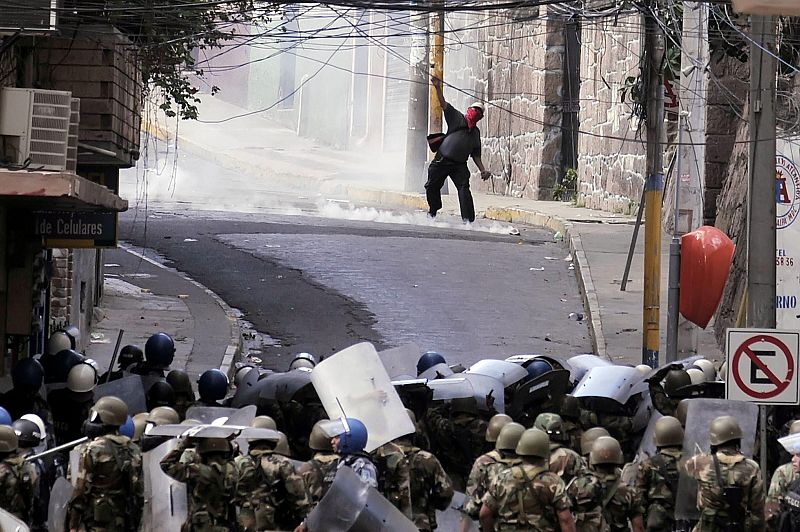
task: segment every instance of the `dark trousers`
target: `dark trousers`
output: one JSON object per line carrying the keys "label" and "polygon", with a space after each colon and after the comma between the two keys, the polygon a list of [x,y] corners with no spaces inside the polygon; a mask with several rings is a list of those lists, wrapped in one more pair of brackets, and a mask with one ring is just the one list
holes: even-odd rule
{"label": "dark trousers", "polygon": [[428,171],[428,179],[425,185],[427,200],[429,207],[429,214],[434,215],[442,208],[441,189],[448,175],[456,187],[458,192],[461,216],[464,221],[474,222],[475,218],[474,204],[470,189],[470,174],[466,162],[461,163],[445,159],[438,155],[430,164]]}

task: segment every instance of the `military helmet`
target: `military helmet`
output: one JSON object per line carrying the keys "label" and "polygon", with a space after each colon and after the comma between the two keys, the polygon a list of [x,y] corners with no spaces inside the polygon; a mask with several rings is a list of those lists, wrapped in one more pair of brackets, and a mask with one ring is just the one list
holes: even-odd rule
{"label": "military helmet", "polygon": [[701,384],[705,382],[705,374],[700,368],[692,367],[685,371],[689,375],[692,385],[697,385]]}
{"label": "military helmet", "polygon": [[489,421],[485,434],[485,441],[492,443],[496,442],[501,429],[507,424],[513,421],[511,417],[505,414],[495,414]]}
{"label": "military helmet", "polygon": [[560,412],[562,418],[573,419],[578,419],[580,416],[580,406],[578,398],[568,394],[562,397]]}
{"label": "military helmet", "polygon": [[656,421],[654,433],[654,442],[657,447],[682,446],[684,438],[684,431],[680,422],[677,418],[670,416],[664,416]]}
{"label": "military helmet", "polygon": [[180,423],[180,416],[174,408],[167,406],[160,406],[151,410],[147,418],[147,422],[158,426],[170,424],[176,424]]}
{"label": "military helmet", "polygon": [[727,369],[728,365],[726,360],[721,366],[719,372],[719,377],[721,381],[725,381],[727,377]]}
{"label": "military helmet", "polygon": [[65,326],[63,330],[64,332],[70,340],[72,349],[78,349],[80,345],[81,341],[81,331],[75,324],[70,324]]}
{"label": "military helmet", "polygon": [[118,427],[124,424],[128,415],[128,408],[124,401],[114,396],[103,396],[90,409],[89,421],[95,423],[99,422],[105,425],[114,426]]}
{"label": "military helmet", "polygon": [[427,351],[421,355],[417,362],[417,375],[421,374],[437,364],[446,364],[445,358],[437,352],[433,351]]}
{"label": "military helmet", "polygon": [[647,375],[651,372],[653,368],[650,366],[646,364],[640,364],[636,366],[635,365],[635,369],[641,373],[645,375]]}
{"label": "military helmet", "polygon": [[692,399],[682,399],[677,405],[675,413],[675,417],[677,418],[684,428],[686,424],[686,419],[688,412],[689,402]]}
{"label": "military helmet", "polygon": [[194,394],[190,377],[186,371],[179,369],[173,369],[166,375],[166,381],[173,389],[176,394],[183,395],[190,395],[194,398]]}
{"label": "military helmet", "polygon": [[171,336],[163,331],[150,336],[146,342],[144,355],[147,362],[154,367],[163,368],[168,368],[174,359],[175,349],[174,341]]}
{"label": "military helmet", "polygon": [[332,452],[333,450],[331,444],[330,438],[326,436],[325,431],[321,428],[321,424],[328,420],[320,420],[315,423],[310,434],[308,444],[311,449],[317,451],[325,451]]}
{"label": "military helmet", "polygon": [[705,381],[711,382],[715,381],[717,377],[717,373],[714,364],[710,360],[704,359],[697,359],[693,365],[702,370],[705,376]]}
{"label": "military helmet", "polygon": [[125,345],[120,351],[117,362],[120,368],[125,369],[132,365],[143,362],[144,356],[142,349],[135,345]]}
{"label": "military helmet", "polygon": [[279,438],[275,446],[274,451],[277,454],[287,457],[291,457],[291,450],[289,444],[288,438],[283,432],[279,433]]}
{"label": "military helmet", "polygon": [[160,406],[175,406],[175,393],[172,387],[168,382],[162,381],[155,381],[147,391],[146,398],[147,406],[151,409]]}
{"label": "military helmet", "polygon": [[18,439],[18,445],[24,448],[30,448],[38,446],[42,441],[43,439],[38,426],[33,422],[29,420],[21,418],[13,422],[12,427]]}
{"label": "military helmet", "polygon": [[45,382],[50,383],[63,383],[67,381],[68,375],[72,367],[84,361],[84,356],[74,350],[68,349],[59,352],[43,366],[44,370]]}
{"label": "military helmet", "polygon": [[620,444],[615,438],[608,436],[600,436],[595,440],[590,453],[590,466],[608,464],[620,465],[624,464],[624,458]]}
{"label": "military helmet", "polygon": [[584,456],[588,456],[596,439],[603,436],[611,436],[606,429],[602,427],[593,427],[583,432],[581,436],[581,454]]}
{"label": "military helmet", "polygon": [[495,449],[500,450],[511,451],[515,450],[522,434],[526,430],[524,426],[515,422],[510,422],[503,426],[498,435],[497,440],[495,443]]}
{"label": "military helmet", "polygon": [[524,430],[520,438],[515,451],[518,456],[531,456],[548,459],[550,455],[550,439],[546,433],[536,428]]}
{"label": "military helmet", "polygon": [[672,369],[667,374],[664,380],[664,391],[670,396],[678,396],[683,394],[681,389],[692,384],[691,378],[685,369]]}
{"label": "military helmet", "polygon": [[711,445],[718,446],[731,441],[742,439],[742,432],[738,422],[734,416],[721,416],[714,419],[711,423],[709,431],[709,441]]}
{"label": "military helmet", "polygon": [[202,455],[210,453],[230,453],[232,449],[230,442],[224,438],[200,438],[196,448],[198,453]]}
{"label": "military helmet", "polygon": [[796,420],[791,423],[789,430],[790,435],[798,433],[800,433],[800,420]]}
{"label": "military helmet", "polygon": [[478,415],[478,405],[475,397],[463,397],[461,398],[454,398],[451,402],[451,409],[452,413],[464,413]]}
{"label": "military helmet", "polygon": [[132,418],[134,425],[134,435],[131,439],[136,442],[139,441],[144,432],[147,425],[147,420],[150,414],[146,412],[135,414]]}
{"label": "military helmet", "polygon": [[309,353],[304,352],[295,356],[289,366],[289,370],[292,370],[302,368],[313,369],[316,365],[316,360],[314,356]]}
{"label": "military helmet", "polygon": [[47,341],[46,352],[47,355],[55,355],[61,351],[73,349],[72,341],[68,335],[63,330],[59,330],[52,333]]}
{"label": "military helmet", "polygon": [[74,392],[83,393],[92,391],[96,386],[98,379],[97,371],[89,364],[83,362],[75,365],[68,372],[66,384],[67,389]]}
{"label": "military helmet", "polygon": [[8,453],[16,451],[19,445],[18,437],[14,429],[11,426],[3,425],[0,428],[0,453]]}
{"label": "military helmet", "polygon": [[534,423],[534,427],[548,434],[550,439],[556,441],[562,441],[565,435],[564,431],[562,418],[557,414],[549,413],[540,413],[537,417]]}
{"label": "military helmet", "polygon": [[208,401],[216,401],[224,398],[228,389],[228,378],[221,370],[214,368],[205,371],[200,377],[198,381],[198,391],[201,399]]}
{"label": "military helmet", "polygon": [[40,435],[41,442],[47,439],[47,431],[46,426],[44,422],[41,417],[35,414],[26,414],[20,417],[21,420],[27,420],[35,424],[37,428],[37,431]]}
{"label": "military helmet", "polygon": [[246,377],[252,369],[256,369],[251,365],[244,365],[236,370],[233,381],[235,386],[238,387],[243,383]]}
{"label": "military helmet", "polygon": [[11,372],[12,383],[14,388],[20,390],[34,392],[39,390],[43,384],[44,372],[43,368],[39,361],[32,358],[25,358],[16,363]]}
{"label": "military helmet", "polygon": [[250,427],[257,428],[266,429],[277,430],[277,426],[276,423],[272,417],[265,415],[259,415],[254,418],[250,423]]}

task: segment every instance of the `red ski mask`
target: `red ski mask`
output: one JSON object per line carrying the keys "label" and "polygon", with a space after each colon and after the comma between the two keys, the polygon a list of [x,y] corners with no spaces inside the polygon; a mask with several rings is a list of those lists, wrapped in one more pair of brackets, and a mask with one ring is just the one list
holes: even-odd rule
{"label": "red ski mask", "polygon": [[465,116],[468,128],[471,130],[483,116],[483,115],[479,108],[471,107],[467,109]]}

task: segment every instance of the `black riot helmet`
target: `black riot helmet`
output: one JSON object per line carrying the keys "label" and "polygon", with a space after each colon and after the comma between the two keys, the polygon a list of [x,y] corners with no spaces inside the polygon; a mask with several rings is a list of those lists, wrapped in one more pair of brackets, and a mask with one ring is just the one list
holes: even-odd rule
{"label": "black riot helmet", "polygon": [[14,367],[11,372],[12,383],[14,388],[26,392],[35,392],[39,390],[43,384],[44,374],[44,370],[41,364],[36,360],[32,358],[27,358],[19,361]]}
{"label": "black riot helmet", "polygon": [[118,362],[120,369],[125,369],[135,364],[140,363],[144,360],[144,355],[142,349],[135,345],[125,345],[120,351],[118,358]]}
{"label": "black riot helmet", "polygon": [[146,399],[148,411],[160,406],[167,406],[174,407],[175,403],[175,393],[171,385],[164,381],[156,381],[149,388],[146,395]]}
{"label": "black riot helmet", "polygon": [[145,351],[144,355],[147,363],[154,367],[161,368],[165,368],[169,367],[173,360],[175,352],[175,347],[174,342],[171,336],[164,332],[160,332],[151,336],[147,341],[145,345]]}

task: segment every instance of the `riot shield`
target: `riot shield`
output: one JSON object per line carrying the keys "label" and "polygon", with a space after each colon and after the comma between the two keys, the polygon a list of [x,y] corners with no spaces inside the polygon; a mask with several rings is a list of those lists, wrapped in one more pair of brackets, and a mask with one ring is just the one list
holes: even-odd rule
{"label": "riot shield", "polygon": [[796,434],[791,434],[784,437],[778,439],[778,441],[790,455],[800,454],[800,433]]}
{"label": "riot shield", "polygon": [[222,418],[228,418],[232,415],[238,412],[238,409],[225,407],[192,406],[187,409],[186,416],[187,419],[195,419],[199,421],[203,424],[210,424],[215,420]]}
{"label": "riot shield", "polygon": [[634,433],[638,433],[647,427],[652,415],[656,410],[653,406],[651,397],[649,393],[642,393],[638,402],[636,410],[632,419],[632,429]]}
{"label": "riot shield", "polygon": [[29,532],[29,527],[24,522],[5,510],[0,509],[0,531],[5,532]]}
{"label": "riot shield", "polygon": [[464,514],[462,510],[466,497],[463,492],[456,491],[447,509],[443,511],[436,510],[436,519],[438,530],[447,531],[454,531],[479,532],[478,524],[470,518]]}
{"label": "riot shield", "polygon": [[145,389],[142,381],[142,377],[138,375],[131,375],[102,384],[96,386],[94,390],[94,397],[96,401],[105,396],[115,396],[124,401],[128,407],[129,415],[133,415],[148,411],[146,402]]}
{"label": "riot shield", "polygon": [[416,363],[421,354],[421,349],[414,343],[382,351],[378,353],[381,360],[388,374],[392,379],[407,378],[414,378],[416,375]]}
{"label": "riot shield", "polygon": [[368,441],[364,451],[369,452],[398,437],[415,432],[415,428],[390,380],[374,346],[369,343],[359,343],[335,354],[318,364],[311,373],[311,381],[329,418],[352,417],[360,420],[368,429]]}
{"label": "riot shield", "polygon": [[80,457],[81,453],[78,448],[73,448],[69,453],[69,461],[68,470],[70,482],[74,487],[77,483],[77,478],[78,472],[80,465]]}
{"label": "riot shield", "polygon": [[[48,530],[51,532],[62,532],[66,529],[68,506],[73,494],[74,488],[72,484],[64,477],[58,477],[55,482],[51,490],[48,508]],[[5,531],[4,525],[1,529]]]}
{"label": "riot shield", "polygon": [[512,385],[528,377],[528,372],[520,365],[502,360],[484,359],[472,365],[466,372],[466,374],[477,374],[491,377],[501,382],[504,388]]}
{"label": "riot shield", "polygon": [[309,532],[417,532],[415,525],[376,490],[365,483],[348,467],[341,467],[337,472],[334,481],[323,498],[305,520]]}
{"label": "riot shield", "polygon": [[504,387],[501,381],[489,376],[470,373],[460,373],[457,378],[463,378],[468,381],[471,385],[480,410],[489,411],[493,408],[499,413],[505,413],[505,398]]}
{"label": "riot shield", "polygon": [[524,383],[516,389],[512,398],[512,403],[505,406],[507,413],[516,419],[535,405],[554,400],[566,394],[569,389],[570,383],[570,373],[565,369],[560,369],[547,372],[533,380]]}
{"label": "riot shield", "polygon": [[254,370],[249,371],[238,387],[231,401],[231,406],[237,408],[248,405],[257,405],[259,394],[257,389],[260,379],[260,372],[257,367],[252,369]]}
{"label": "riot shield", "polygon": [[445,378],[452,376],[454,373],[452,369],[448,365],[443,363],[439,363],[434,365],[418,375],[420,378],[431,379],[431,380]]}
{"label": "riot shield", "polygon": [[662,417],[663,417],[661,413],[654,409],[645,430],[637,452],[637,457],[652,456],[656,453],[656,448],[654,440],[656,422]]}
{"label": "riot shield", "polygon": [[[710,451],[709,436],[709,428],[712,421],[717,417],[727,415],[733,416],[737,419],[743,434],[741,441],[741,451],[745,456],[752,457],[755,444],[758,414],[758,406],[752,403],[719,399],[692,398],[688,403],[683,450],[682,465],[692,456],[702,453],[706,453]],[[697,507],[697,484],[695,480],[687,475],[682,473],[679,480],[675,511],[676,519],[685,520],[695,520],[699,518],[699,511]]]}
{"label": "riot shield", "polygon": [[243,426],[249,426],[257,415],[257,408],[254,404],[237,409],[234,413],[230,415],[225,423],[226,425]]}
{"label": "riot shield", "polygon": [[180,530],[188,515],[186,485],[171,478],[162,471],[160,463],[165,456],[179,445],[178,440],[172,439],[143,454],[143,464],[145,503],[142,519],[143,530]]}
{"label": "riot shield", "polygon": [[192,426],[176,424],[177,425],[164,425],[152,428],[149,435],[156,436],[177,438],[181,437],[186,438],[223,438],[228,439],[232,437],[237,437],[250,440],[257,439],[265,439],[277,441],[280,437],[280,433],[271,429],[257,428],[246,426],[222,425],[196,425]]}
{"label": "riot shield", "polygon": [[311,383],[311,372],[306,370],[298,369],[283,373],[274,373],[261,380],[258,387],[260,400],[287,402],[293,399],[296,394],[303,388]]}
{"label": "riot shield", "polygon": [[596,397],[610,399],[624,405],[635,393],[641,393],[647,390],[647,384],[644,380],[645,376],[639,371],[632,367],[608,365],[610,366],[597,366],[589,369],[575,388],[572,395],[578,398],[585,398]]}
{"label": "riot shield", "polygon": [[449,401],[456,398],[474,397],[475,393],[473,389],[472,384],[462,377],[454,377],[446,379],[439,379],[427,381],[427,386],[433,391],[432,398],[433,401]]}
{"label": "riot shield", "polygon": [[569,358],[567,361],[572,369],[573,374],[572,376],[574,381],[580,381],[591,368],[606,366],[613,366],[613,363],[609,360],[605,359],[593,354],[582,354]]}

